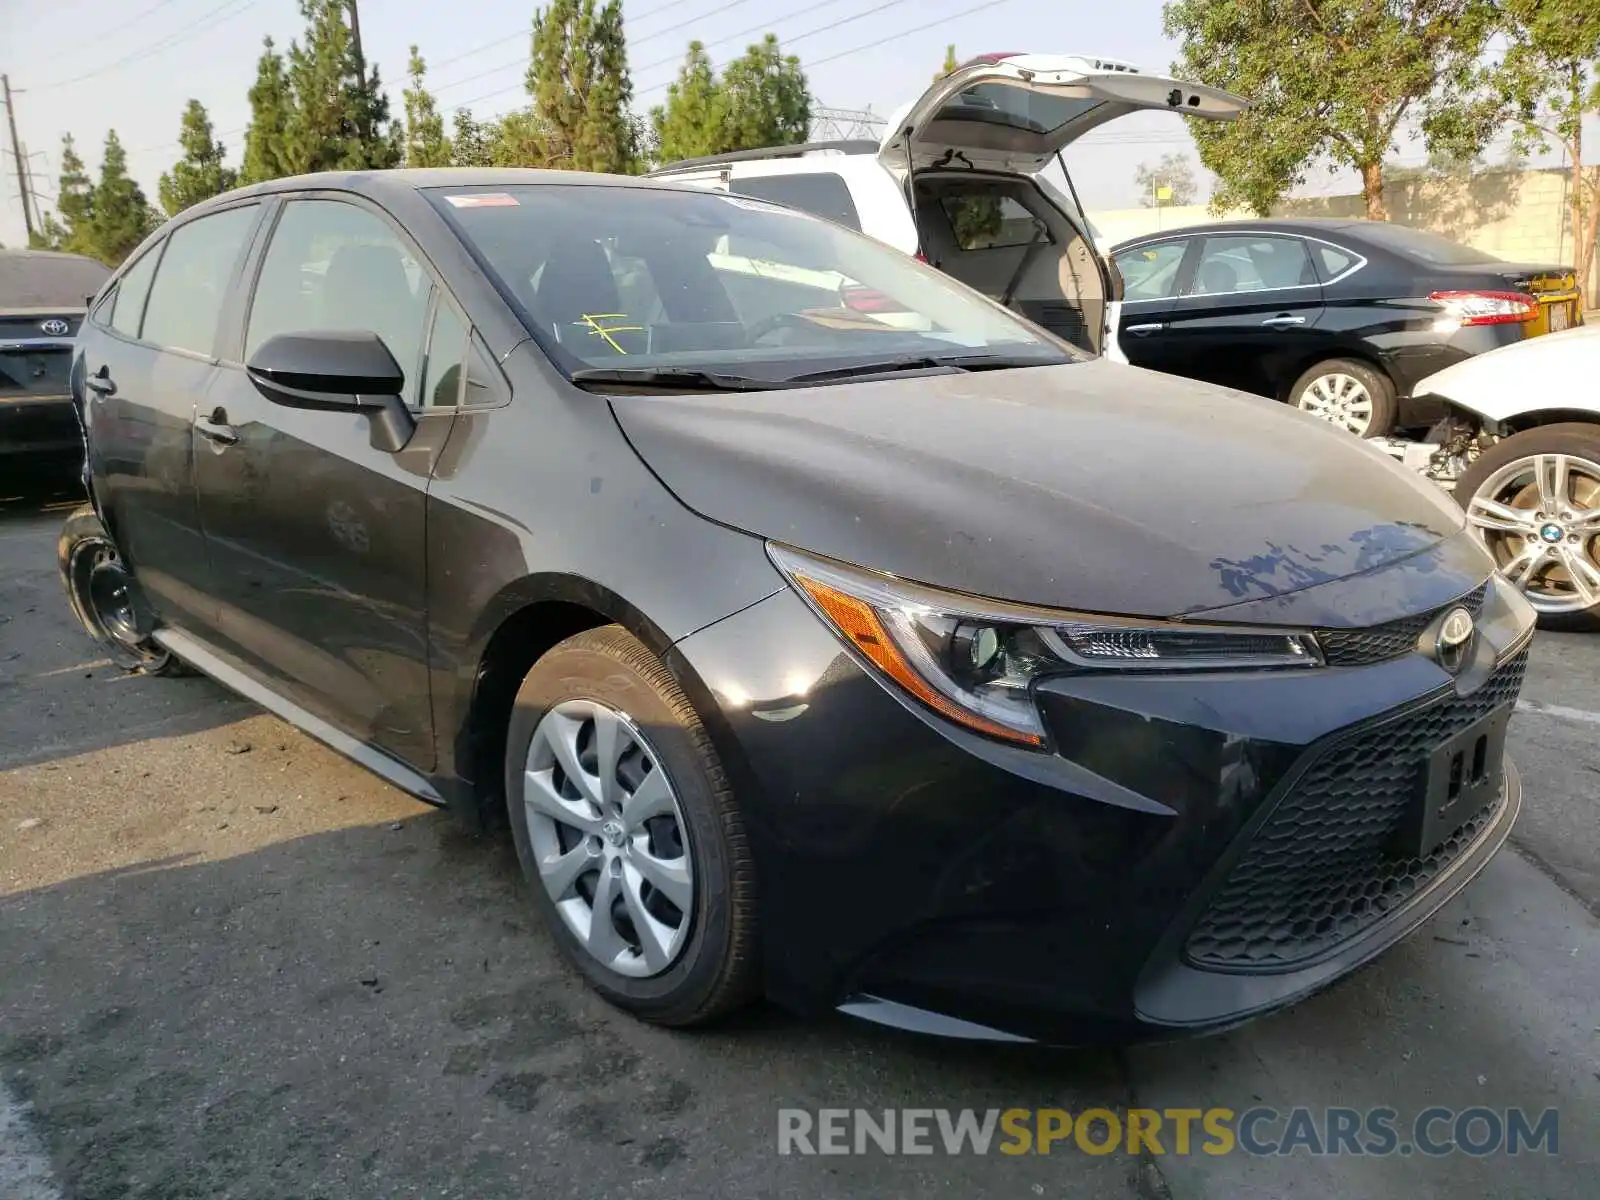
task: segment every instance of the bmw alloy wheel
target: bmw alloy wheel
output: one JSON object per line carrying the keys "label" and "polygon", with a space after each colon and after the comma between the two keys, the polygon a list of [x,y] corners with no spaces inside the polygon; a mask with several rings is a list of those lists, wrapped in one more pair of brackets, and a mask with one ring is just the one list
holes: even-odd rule
{"label": "bmw alloy wheel", "polygon": [[1373,416],[1373,401],[1367,387],[1353,376],[1342,372],[1332,372],[1315,377],[1296,397],[1296,406],[1303,411],[1338,426],[1359,437],[1366,437],[1371,425]]}
{"label": "bmw alloy wheel", "polygon": [[684,815],[670,778],[645,736],[625,714],[593,700],[568,700],[547,711],[535,729],[526,758],[524,796],[529,837],[539,877],[563,921],[592,958],[620,975],[644,979],[665,972],[685,949],[693,918],[694,871]]}
{"label": "bmw alloy wheel", "polygon": [[1468,520],[1495,557],[1503,574],[1520,588],[1537,612],[1550,615],[1586,611],[1600,604],[1600,465],[1563,453],[1542,453],[1514,459],[1493,472],[1466,502]]}

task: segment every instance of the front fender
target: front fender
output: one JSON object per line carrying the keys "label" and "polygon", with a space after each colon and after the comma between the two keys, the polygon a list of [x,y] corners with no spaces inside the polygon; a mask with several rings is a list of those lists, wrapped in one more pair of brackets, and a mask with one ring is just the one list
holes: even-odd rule
{"label": "front fender", "polygon": [[1431,396],[1445,400],[1494,426],[1546,409],[1600,419],[1600,397],[1591,384],[1600,372],[1600,324],[1579,327],[1504,346],[1453,365],[1422,379],[1413,390],[1413,397]]}

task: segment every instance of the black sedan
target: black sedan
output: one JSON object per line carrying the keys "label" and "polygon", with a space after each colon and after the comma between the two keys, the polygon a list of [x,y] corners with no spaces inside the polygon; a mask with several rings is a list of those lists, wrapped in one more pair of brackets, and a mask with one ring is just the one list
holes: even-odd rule
{"label": "black sedan", "polygon": [[[279,179],[196,205],[151,238],[98,299],[74,358],[91,459],[92,504],[66,522],[59,553],[69,598],[90,631],[143,671],[198,668],[423,799],[455,808],[477,826],[508,818],[531,896],[569,960],[612,1002],[662,1024],[703,1023],[763,992],[800,1010],[839,1009],[893,1025],[979,1037],[1076,1042],[1221,1027],[1305,996],[1385,949],[1467,884],[1505,841],[1522,799],[1503,747],[1534,623],[1445,494],[1326,424],[1213,387],[1086,357],[924,264],[833,223],[748,198],[570,172],[403,171]],[[892,326],[848,306],[857,287],[889,297]]]}
{"label": "black sedan", "polygon": [[1212,382],[1285,401],[1365,438],[1425,428],[1445,414],[1438,402],[1412,402],[1412,387],[1430,374],[1476,354],[1581,321],[1581,303],[1572,267],[1508,262],[1425,231],[1370,220],[1294,220],[1230,222],[1152,234],[1120,244],[1112,252],[1126,285],[1118,342],[1131,363]]}
{"label": "black sedan", "polygon": [[81,465],[83,441],[68,395],[68,375],[73,340],[89,303],[112,273],[105,266],[84,256],[44,251],[0,249],[0,475],[7,481],[25,475],[74,472]]}

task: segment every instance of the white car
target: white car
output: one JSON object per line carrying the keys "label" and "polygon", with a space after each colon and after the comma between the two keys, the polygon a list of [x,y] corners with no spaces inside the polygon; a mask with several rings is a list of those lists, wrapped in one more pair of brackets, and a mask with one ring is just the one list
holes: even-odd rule
{"label": "white car", "polygon": [[1424,466],[1429,475],[1452,488],[1473,527],[1496,557],[1504,574],[1518,584],[1540,615],[1541,626],[1560,629],[1600,629],[1600,389],[1600,324],[1591,324],[1513,344],[1465,360],[1420,381],[1413,394],[1445,400],[1452,411]]}
{"label": "white car", "polygon": [[[891,116],[883,140],[810,143],[686,160],[658,169],[654,176],[777,202],[843,223],[930,263],[1086,351],[1125,361],[1116,342],[1122,286],[1108,252],[1082,211],[1060,153],[1073,141],[1109,121],[1137,111],[1166,110],[1204,119],[1231,120],[1248,106],[1244,99],[1216,89],[1145,73],[1127,62],[1080,55],[988,54],[969,61]],[[880,297],[844,286],[841,303],[882,322],[897,323],[902,315],[883,310]],[[1060,162],[1066,192],[1044,174],[1052,162]]]}

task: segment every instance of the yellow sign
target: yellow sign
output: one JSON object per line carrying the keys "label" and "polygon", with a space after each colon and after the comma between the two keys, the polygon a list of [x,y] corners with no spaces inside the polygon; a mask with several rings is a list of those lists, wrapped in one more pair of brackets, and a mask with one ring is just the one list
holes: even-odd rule
{"label": "yellow sign", "polygon": [[1168,201],[1172,199],[1172,188],[1169,186],[1157,186],[1155,190],[1156,199],[1159,201]]}

